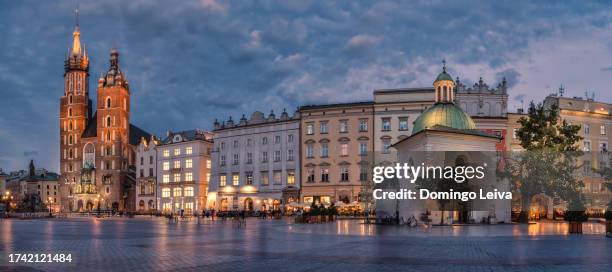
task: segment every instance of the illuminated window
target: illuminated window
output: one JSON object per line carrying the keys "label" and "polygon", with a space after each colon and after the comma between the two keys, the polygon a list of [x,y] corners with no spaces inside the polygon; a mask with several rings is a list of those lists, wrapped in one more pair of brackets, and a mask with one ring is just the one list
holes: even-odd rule
{"label": "illuminated window", "polygon": [[163,183],[169,183],[170,177],[169,179],[169,174],[163,174],[162,179]]}
{"label": "illuminated window", "polygon": [[185,181],[193,181],[193,174],[192,172],[189,172],[185,173]]}
{"label": "illuminated window", "polygon": [[181,174],[179,173],[175,173],[173,176],[173,181],[176,182],[180,182],[181,180]]}
{"label": "illuminated window", "polygon": [[292,170],[288,170],[287,173],[287,184],[295,184],[295,172]]}
{"label": "illuminated window", "polygon": [[219,186],[222,187],[226,186],[227,184],[227,176],[225,174],[221,174],[219,177]]}
{"label": "illuminated window", "polygon": [[210,182],[211,173],[210,175],[210,173],[206,173],[206,182]]}
{"label": "illuminated window", "polygon": [[602,135],[606,135],[606,129],[605,125],[601,125],[600,128],[600,134]]}
{"label": "illuminated window", "polygon": [[212,163],[211,165],[211,161],[212,160],[208,159],[206,161],[206,167],[207,169],[211,169]]}
{"label": "illuminated window", "polygon": [[170,165],[168,161],[166,161],[162,163],[162,166],[163,164],[162,169],[165,171],[169,170],[169,165]]}
{"label": "illuminated window", "polygon": [[162,191],[162,197],[170,197],[170,188],[163,188]]}
{"label": "illuminated window", "polygon": [[232,185],[235,186],[239,186],[240,182],[240,178],[238,173],[234,173],[233,175],[232,173]]}
{"label": "illuminated window", "polygon": [[178,156],[182,153],[181,152],[180,148],[176,148],[175,150],[174,148],[174,156]]}
{"label": "illuminated window", "polygon": [[184,196],[190,197],[188,196],[194,196],[194,188],[192,187],[186,187],[184,190]]}
{"label": "illuminated window", "polygon": [[191,147],[186,147],[185,153],[188,154],[188,155],[193,153],[193,148]]}
{"label": "illuminated window", "polygon": [[187,159],[185,162],[185,166],[187,169],[191,169],[193,164],[192,159]]}
{"label": "illuminated window", "polygon": [[253,183],[253,173],[251,172],[246,172],[246,185],[252,185]]}
{"label": "illuminated window", "polygon": [[344,156],[348,156],[348,143],[342,143],[341,146],[341,155]]}
{"label": "illuminated window", "polygon": [[177,161],[174,161],[173,164],[173,168],[178,169],[181,167],[181,163],[178,159]]}
{"label": "illuminated window", "polygon": [[173,191],[173,196],[176,197],[180,197],[182,195],[182,191],[181,188],[174,188]]}
{"label": "illuminated window", "polygon": [[167,150],[163,150],[163,157],[169,157],[169,150],[165,149]]}

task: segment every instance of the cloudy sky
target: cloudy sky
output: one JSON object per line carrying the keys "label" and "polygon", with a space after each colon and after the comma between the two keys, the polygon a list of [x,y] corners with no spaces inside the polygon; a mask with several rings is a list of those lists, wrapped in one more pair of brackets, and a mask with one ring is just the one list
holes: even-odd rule
{"label": "cloudy sky", "polygon": [[[131,85],[133,123],[157,135],[164,135],[166,130],[211,129],[214,119],[238,118],[255,110],[280,112],[285,108],[291,111],[304,104],[371,100],[373,89],[429,86],[440,69],[442,59],[446,58],[451,74],[471,84],[481,77],[490,85],[496,85],[505,75],[511,85],[509,110],[514,110],[523,101],[540,100],[564,83],[568,96],[584,96],[585,91],[594,92],[598,100],[612,102],[612,23],[612,6],[606,2],[584,1],[424,1],[341,1],[230,1],[209,0],[191,1],[114,0],[110,1],[80,0],[80,20],[82,39],[91,57],[91,84],[108,68],[109,51],[115,45],[121,53],[121,65]],[[35,158],[39,165],[55,171],[59,168],[59,98],[63,91],[63,60],[72,39],[76,1],[0,1],[0,167],[9,170],[25,168],[28,158]]]}

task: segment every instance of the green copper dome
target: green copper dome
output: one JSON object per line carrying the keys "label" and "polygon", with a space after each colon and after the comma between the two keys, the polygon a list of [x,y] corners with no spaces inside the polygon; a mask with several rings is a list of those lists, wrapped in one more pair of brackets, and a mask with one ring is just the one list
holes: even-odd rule
{"label": "green copper dome", "polygon": [[435,81],[434,82],[440,81],[447,80],[453,81],[452,77],[446,71],[446,69],[444,69],[437,77]]}
{"label": "green copper dome", "polygon": [[470,116],[458,106],[453,103],[436,103],[435,105],[425,111],[415,120],[412,133],[413,135],[424,129],[431,128],[437,125],[463,130],[470,129],[476,129],[476,125]]}

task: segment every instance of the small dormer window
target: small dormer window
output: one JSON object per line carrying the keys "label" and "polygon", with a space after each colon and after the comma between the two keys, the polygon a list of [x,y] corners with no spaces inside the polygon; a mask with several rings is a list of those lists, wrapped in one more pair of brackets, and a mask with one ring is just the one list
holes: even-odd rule
{"label": "small dormer window", "polygon": [[182,140],[182,139],[180,135],[175,135],[173,138],[173,142],[175,143],[183,141]]}

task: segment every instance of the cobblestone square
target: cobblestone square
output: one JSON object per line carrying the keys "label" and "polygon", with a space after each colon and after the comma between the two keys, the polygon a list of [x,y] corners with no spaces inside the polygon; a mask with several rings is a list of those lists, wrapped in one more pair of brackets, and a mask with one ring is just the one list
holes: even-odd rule
{"label": "cobblestone square", "polygon": [[[0,222],[0,271],[259,271],[271,269],[278,271],[574,271],[612,271],[612,239],[604,238],[602,224],[586,223],[583,235],[566,235],[567,227],[565,223],[543,223],[531,225],[514,225],[439,227],[412,229],[405,227],[364,225],[360,220],[343,220],[333,223],[314,225],[295,225],[289,220],[271,220],[249,219],[245,228],[235,228],[230,221],[199,221],[171,223],[159,218],[110,218],[104,219],[85,218],[43,220],[5,220]],[[8,253],[31,253],[72,253],[72,264],[8,264]]]}

